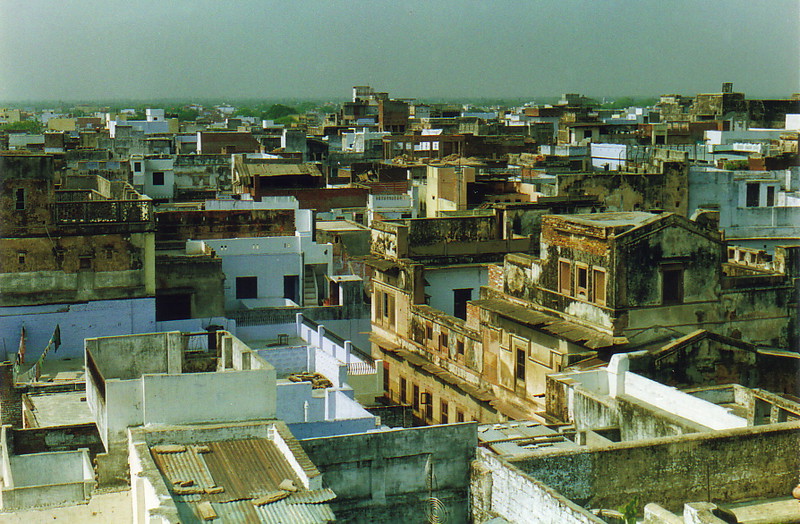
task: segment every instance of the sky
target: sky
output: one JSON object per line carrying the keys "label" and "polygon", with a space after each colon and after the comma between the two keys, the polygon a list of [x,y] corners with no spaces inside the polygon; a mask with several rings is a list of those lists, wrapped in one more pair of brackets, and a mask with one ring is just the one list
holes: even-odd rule
{"label": "sky", "polygon": [[243,99],[340,99],[349,97],[353,85],[370,85],[397,98],[474,98],[555,96],[569,91],[594,96],[653,96],[669,93],[719,92],[723,81],[751,97],[786,97],[800,90],[800,2],[796,0],[482,0],[373,1],[243,0],[111,0],[55,2],[48,0],[0,0],[0,100]]}

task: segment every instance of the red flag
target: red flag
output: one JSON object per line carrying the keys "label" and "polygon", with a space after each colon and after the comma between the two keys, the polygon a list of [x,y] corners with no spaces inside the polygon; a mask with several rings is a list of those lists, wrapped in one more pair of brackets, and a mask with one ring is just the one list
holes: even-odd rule
{"label": "red flag", "polygon": [[19,345],[19,349],[18,354],[20,363],[25,363],[26,339],[26,329],[22,326]]}

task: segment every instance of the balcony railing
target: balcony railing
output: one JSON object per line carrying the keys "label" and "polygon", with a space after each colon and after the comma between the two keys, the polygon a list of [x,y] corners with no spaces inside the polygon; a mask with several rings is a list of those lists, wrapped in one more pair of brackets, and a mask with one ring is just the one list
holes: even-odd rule
{"label": "balcony railing", "polygon": [[152,202],[148,200],[102,200],[100,201],[57,202],[54,208],[55,222],[60,225],[79,224],[145,223],[153,220]]}

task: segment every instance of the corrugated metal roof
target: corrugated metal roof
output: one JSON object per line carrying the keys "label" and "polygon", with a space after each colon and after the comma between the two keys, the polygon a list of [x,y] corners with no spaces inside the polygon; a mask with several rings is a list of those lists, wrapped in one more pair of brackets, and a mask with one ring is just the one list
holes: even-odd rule
{"label": "corrugated metal roof", "polygon": [[275,503],[257,507],[255,509],[262,522],[273,524],[284,524],[288,523],[297,524],[311,524],[333,522],[336,520],[333,512],[328,504],[291,504],[285,499]]}
{"label": "corrugated metal roof", "polygon": [[[189,494],[189,492],[203,492],[199,490],[211,489],[215,486],[215,482],[202,457],[206,453],[198,453],[196,446],[180,446],[185,451],[175,452],[167,452],[159,451],[163,446],[154,446],[151,451],[154,461],[164,477],[170,489],[176,494]],[[183,488],[180,484],[186,484]]]}
{"label": "corrugated metal roof", "polygon": [[300,491],[292,493],[286,498],[286,502],[290,504],[309,503],[313,503],[313,504],[331,501],[336,498],[336,494],[331,489],[319,489],[321,490],[309,491]]}
{"label": "corrugated metal roof", "polygon": [[[206,522],[259,523],[325,523],[334,521],[334,514],[326,502],[335,499],[335,493],[328,489],[305,491],[292,467],[271,439],[253,438],[192,445],[163,445],[150,447],[151,454],[184,518],[192,515],[199,521],[204,521],[199,509],[201,503],[209,503],[218,517]],[[319,475],[318,469],[300,452],[302,467],[312,476]],[[254,500],[267,495],[284,495],[282,499],[258,506],[254,505]],[[278,487],[284,479],[290,479],[301,491],[287,493]],[[288,447],[299,446],[293,438],[287,438]]]}
{"label": "corrugated metal roof", "polygon": [[209,499],[215,501],[232,500],[257,497],[277,490],[280,483],[285,479],[291,479],[298,487],[302,485],[286,459],[274,443],[266,439],[244,439],[209,443],[210,453],[204,455],[205,461],[215,481],[225,489],[226,495]]}
{"label": "corrugated metal roof", "polygon": [[[314,504],[294,504],[285,499],[271,504],[259,506],[254,505],[251,500],[244,500],[225,502],[213,502],[211,505],[218,518],[204,522],[231,524],[323,524],[335,521],[335,516],[329,505],[324,503]],[[188,520],[189,515],[193,515],[196,520],[203,521],[195,504],[184,505],[183,518]]]}

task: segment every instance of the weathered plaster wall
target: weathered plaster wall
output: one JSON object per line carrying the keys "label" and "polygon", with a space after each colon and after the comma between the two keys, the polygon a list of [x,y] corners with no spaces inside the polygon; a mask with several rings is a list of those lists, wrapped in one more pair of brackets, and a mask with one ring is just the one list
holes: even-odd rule
{"label": "weathered plaster wall", "polygon": [[54,332],[56,325],[60,325],[62,345],[57,351],[51,351],[48,358],[69,358],[82,360],[84,352],[84,339],[93,337],[123,335],[133,333],[147,333],[155,330],[155,298],[139,298],[122,300],[100,300],[82,303],[10,307],[0,308],[0,342],[6,350],[6,356],[17,351],[22,327],[26,329],[26,362],[30,363],[40,356]]}
{"label": "weathered plaster wall", "polygon": [[178,375],[146,375],[142,376],[143,390],[143,424],[180,424],[180,423],[239,421],[275,418],[276,409],[275,373],[273,369],[208,373],[186,373]]}
{"label": "weathered plaster wall", "polygon": [[188,239],[211,239],[266,236],[293,236],[295,232],[295,211],[291,209],[257,209],[251,210],[187,211],[164,211],[156,213],[157,233],[157,241],[184,241]]}
{"label": "weathered plaster wall", "polygon": [[686,216],[688,209],[688,181],[686,165],[668,163],[663,173],[634,174],[614,172],[598,172],[575,174],[558,174],[558,195],[596,195],[609,211],[644,211],[657,209],[669,212],[673,212]]}
{"label": "weathered plaster wall", "polygon": [[613,444],[607,447],[569,451],[541,452],[535,456],[515,458],[510,461],[532,478],[544,483],[578,504],[594,507],[617,507],[638,496],[642,500],[654,502],[672,510],[679,509],[686,500],[710,500],[724,503],[753,498],[786,497],[796,483],[800,458],[796,452],[800,444],[800,424],[796,422],[634,442]]}
{"label": "weathered plaster wall", "polygon": [[571,501],[550,487],[527,475],[512,465],[483,448],[477,448],[477,460],[473,462],[471,470],[471,495],[472,517],[475,522],[481,523],[496,517],[500,517],[511,523],[528,524],[548,524],[555,523],[584,524],[605,522],[580,506]]}
{"label": "weathered plaster wall", "polygon": [[[152,233],[133,233],[129,234],[104,234],[80,236],[58,236],[54,238],[6,238],[0,240],[0,285],[3,289],[2,305],[27,305],[46,303],[125,298],[144,296],[154,293],[154,285],[149,279],[148,264],[153,264]],[[81,267],[82,260],[88,259],[88,267]]]}
{"label": "weathered plaster wall", "polygon": [[424,519],[427,498],[432,495],[445,505],[450,522],[467,522],[469,517],[469,469],[477,446],[476,425],[469,423],[442,426],[384,431],[373,433],[302,440],[301,445],[311,460],[322,473],[327,485],[337,493],[337,499],[330,504],[338,518],[352,522],[368,522],[391,521],[415,522]]}

